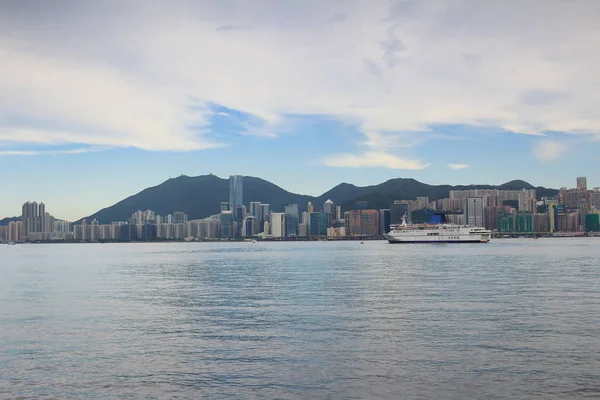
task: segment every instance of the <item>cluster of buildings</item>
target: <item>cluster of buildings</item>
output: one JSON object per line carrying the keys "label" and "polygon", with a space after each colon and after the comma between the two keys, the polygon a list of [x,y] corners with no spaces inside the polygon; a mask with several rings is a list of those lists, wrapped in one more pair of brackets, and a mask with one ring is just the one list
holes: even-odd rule
{"label": "cluster of buildings", "polygon": [[600,232],[600,188],[588,189],[586,177],[577,178],[577,187],[572,189],[561,188],[558,197],[537,199],[535,190],[511,190],[479,189],[450,191],[448,198],[430,201],[428,197],[418,197],[414,200],[396,200],[386,209],[369,209],[367,202],[357,201],[353,210],[344,211],[329,199],[321,205],[307,204],[306,211],[300,213],[298,204],[286,204],[282,210],[271,210],[271,205],[255,201],[244,204],[243,176],[230,176],[229,181],[229,201],[221,201],[219,213],[204,219],[190,220],[183,211],[161,216],[150,210],[134,212],[128,220],[102,224],[95,220],[75,225],[54,218],[46,211],[43,203],[28,202],[24,204],[21,221],[12,221],[7,227],[0,227],[0,240],[7,242],[68,240],[83,241],[142,241],[165,240],[226,240],[242,238],[254,238],[280,240],[291,240],[301,238],[354,238],[377,237],[389,232],[390,226],[404,221],[417,223],[428,222],[433,214],[443,212],[450,223],[483,227],[499,233],[553,235]]}
{"label": "cluster of buildings", "polygon": [[12,221],[6,226],[0,228],[0,242],[48,241],[59,240],[73,240],[72,226],[69,222],[55,218],[47,212],[44,203],[30,202],[25,202],[22,207],[22,211],[21,220],[16,221]]}

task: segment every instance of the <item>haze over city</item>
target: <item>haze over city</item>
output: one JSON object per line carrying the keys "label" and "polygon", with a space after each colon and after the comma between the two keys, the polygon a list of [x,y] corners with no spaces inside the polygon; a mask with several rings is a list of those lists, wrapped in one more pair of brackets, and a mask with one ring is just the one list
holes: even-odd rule
{"label": "haze over city", "polygon": [[292,2],[184,1],[151,4],[140,2],[9,1],[0,3],[0,186],[0,218],[18,215],[25,200],[43,199],[57,217],[73,221],[181,173],[193,176],[212,172],[223,177],[238,174],[265,178],[292,192],[319,195],[342,181],[366,186],[397,177],[411,177],[430,184],[500,184],[516,178],[553,189],[568,186],[575,176],[586,175],[592,187],[600,185],[596,164],[600,138],[599,3],[594,1],[556,1],[517,2],[315,1]]}

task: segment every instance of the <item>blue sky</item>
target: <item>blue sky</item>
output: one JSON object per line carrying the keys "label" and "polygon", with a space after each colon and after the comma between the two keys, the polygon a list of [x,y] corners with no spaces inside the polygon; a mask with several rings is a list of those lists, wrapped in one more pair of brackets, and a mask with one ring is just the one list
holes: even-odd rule
{"label": "blue sky", "polygon": [[40,2],[34,8],[16,0],[0,3],[0,154],[0,216],[17,215],[24,200],[45,201],[48,210],[60,218],[77,219],[174,176],[213,173],[222,177],[235,174],[260,176],[294,192],[318,195],[343,181],[365,186],[396,177],[411,177],[432,184],[502,183],[515,178],[550,187],[573,186],[576,176],[587,175],[590,186],[600,186],[596,157],[600,146],[600,24],[600,3],[587,1],[472,2],[457,0],[438,2],[394,1],[315,1],[295,2],[191,1],[183,0],[150,6],[143,2]]}

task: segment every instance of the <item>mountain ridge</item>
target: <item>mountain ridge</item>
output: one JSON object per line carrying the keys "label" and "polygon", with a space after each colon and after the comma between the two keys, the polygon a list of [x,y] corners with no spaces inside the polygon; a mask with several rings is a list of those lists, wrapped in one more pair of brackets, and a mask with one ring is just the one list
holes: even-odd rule
{"label": "mountain ridge", "polygon": [[[387,208],[395,200],[410,200],[419,197],[428,197],[432,200],[448,197],[450,190],[489,189],[509,190],[536,189],[537,198],[558,195],[558,190],[534,186],[522,180],[513,180],[500,185],[430,185],[411,178],[393,178],[376,185],[358,186],[345,182],[339,184],[319,196],[304,195],[290,192],[275,184],[258,177],[244,176],[244,204],[254,201],[270,204],[272,211],[283,211],[284,204],[298,204],[300,212],[306,211],[308,201],[312,202],[317,210],[321,209],[323,203],[330,198],[336,205],[341,205],[344,211],[352,209],[356,201],[368,201],[369,207],[374,209]],[[109,223],[115,221],[126,221],[135,211],[150,209],[161,215],[183,210],[188,215],[190,220],[203,218],[220,213],[220,202],[229,200],[229,179],[210,174],[193,177],[185,175],[169,179],[155,186],[147,188],[95,213],[76,221],[96,219],[101,223]]]}

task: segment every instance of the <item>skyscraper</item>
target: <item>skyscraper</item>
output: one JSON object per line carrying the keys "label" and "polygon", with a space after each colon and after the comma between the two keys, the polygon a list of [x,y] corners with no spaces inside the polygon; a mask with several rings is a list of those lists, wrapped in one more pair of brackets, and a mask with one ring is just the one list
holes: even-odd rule
{"label": "skyscraper", "polygon": [[272,237],[284,237],[286,236],[285,232],[286,228],[286,213],[271,213],[271,226],[270,226]]}
{"label": "skyscraper", "polygon": [[465,218],[465,223],[470,226],[484,227],[485,223],[484,212],[484,201],[482,197],[469,197],[464,200],[464,207],[463,207]]}
{"label": "skyscraper", "polygon": [[261,204],[261,217],[262,215],[261,225],[264,225],[264,222],[270,222],[270,205],[268,204]]}
{"label": "skyscraper", "polygon": [[577,189],[587,190],[587,178],[585,177],[577,177]]}
{"label": "skyscraper", "polygon": [[262,210],[261,203],[259,202],[250,202],[249,206],[249,214],[255,218],[255,220],[252,225],[254,230],[253,234],[257,234],[261,232],[263,222],[264,222],[262,218]]}
{"label": "skyscraper", "polygon": [[332,200],[328,199],[324,204],[323,208],[323,212],[334,215],[333,214],[335,209],[334,204]]}
{"label": "skyscraper", "polygon": [[243,217],[239,215],[239,210],[243,205],[243,176],[239,175],[232,175],[229,179],[229,203],[235,219],[241,219]]}
{"label": "skyscraper", "polygon": [[380,209],[379,212],[379,234],[384,235],[382,234],[389,233],[390,229],[391,222],[391,217],[390,210],[388,209]]}
{"label": "skyscraper", "polygon": [[286,204],[284,208],[285,209],[286,225],[286,236],[297,236],[298,232],[299,215],[298,206],[297,204]]}

